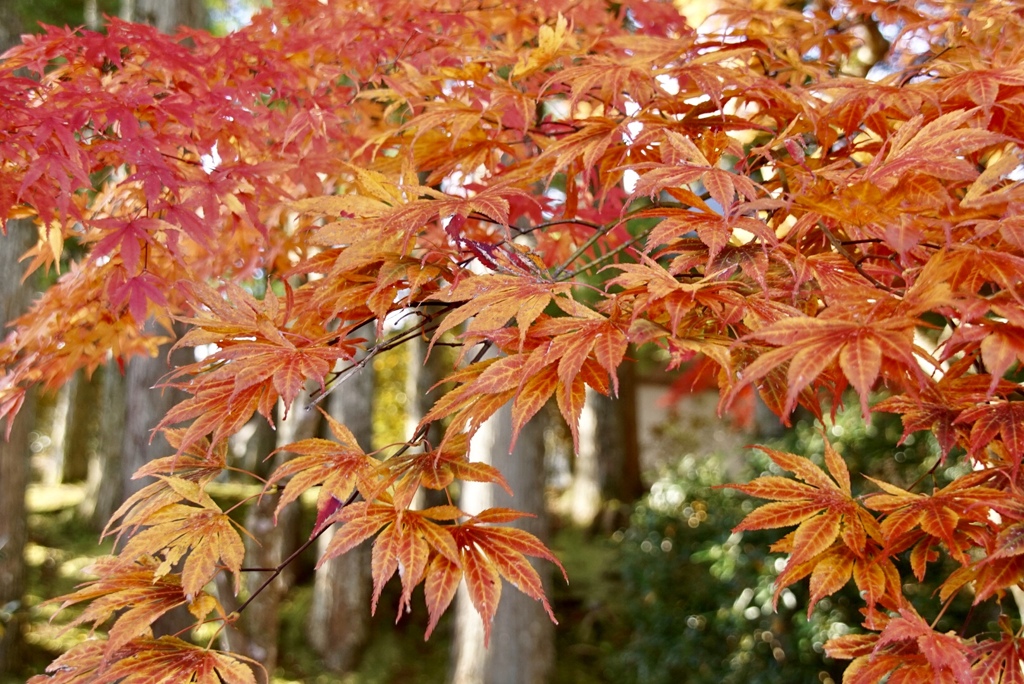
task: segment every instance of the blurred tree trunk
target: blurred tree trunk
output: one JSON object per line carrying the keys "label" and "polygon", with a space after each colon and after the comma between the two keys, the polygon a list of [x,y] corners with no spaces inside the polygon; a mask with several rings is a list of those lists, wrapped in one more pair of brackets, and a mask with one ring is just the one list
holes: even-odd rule
{"label": "blurred tree trunk", "polygon": [[[0,53],[2,53],[20,42],[20,37],[24,29],[14,3],[8,0],[4,0],[0,5]],[[5,273],[20,273],[21,271],[15,260],[16,271],[8,271]]]}
{"label": "blurred tree trunk", "polygon": [[[123,495],[128,497],[147,483],[130,479],[137,469],[155,458],[167,455],[172,451],[162,436],[158,435],[150,441],[151,431],[163,416],[186,395],[178,391],[153,388],[175,366],[191,362],[191,350],[185,349],[176,352],[176,357],[168,363],[169,346],[165,345],[154,357],[137,357],[130,362],[125,376],[127,412],[125,418],[122,448]],[[202,28],[207,20],[203,0],[121,0],[121,19],[151,24],[164,33],[174,32],[181,25]],[[158,334],[151,324],[149,334]]]}
{"label": "blurred tree trunk", "polygon": [[[442,388],[431,389],[445,377],[450,370],[442,348],[435,347],[429,357],[426,355],[428,342],[419,336],[406,343],[409,357],[406,387],[407,404],[406,421],[406,431],[409,436],[413,434],[419,422],[429,409],[444,393]],[[425,437],[428,443],[436,447],[443,437],[443,429],[440,421],[434,421],[430,426]]]}
{"label": "blurred tree trunk", "polygon": [[[405,344],[408,354],[408,363],[406,379],[406,435],[412,436],[421,420],[445,391],[442,387],[435,387],[446,375],[450,370],[450,364],[444,349],[436,346],[427,357],[428,340],[416,337]],[[411,507],[417,509],[422,509],[449,503],[445,491],[421,488],[417,493]],[[424,437],[426,444],[435,447],[440,444],[445,432],[440,421],[435,421],[430,424]]]}
{"label": "blurred tree trunk", "polygon": [[79,515],[90,522],[92,528],[101,531],[124,498],[124,489],[121,474],[124,470],[122,463],[122,438],[126,414],[125,381],[117,361],[111,360],[97,371],[91,381],[98,385],[99,395],[96,406],[102,407],[98,415],[92,418],[98,422],[96,438],[97,447],[92,453],[87,466],[86,495],[78,509]]}
{"label": "blurred tree trunk", "polygon": [[87,480],[90,462],[97,459],[96,446],[96,439],[99,433],[96,407],[103,406],[98,402],[102,399],[101,374],[99,370],[90,377],[86,377],[85,370],[79,370],[69,388],[70,394],[66,419],[66,428],[62,453],[62,482],[83,482]]}
{"label": "blurred tree trunk", "polygon": [[[630,504],[643,494],[639,463],[639,448],[637,438],[635,385],[632,364],[624,364],[620,368],[620,389],[618,398],[605,396],[587,387],[586,401],[580,422],[580,452],[576,455],[573,479],[567,494],[569,515],[573,522],[582,527],[591,527],[603,512],[614,515],[619,507],[616,503]],[[614,527],[615,520],[609,520],[607,527]]]}
{"label": "blurred tree trunk", "polygon": [[[30,430],[33,424],[33,403],[31,394],[26,400],[14,422],[9,440],[0,435],[0,672],[10,672],[22,660],[19,655],[23,647],[21,628],[24,616],[23,596],[25,577],[24,549],[27,538],[25,496],[28,480]],[[0,237],[0,285],[0,330],[26,309],[31,295],[31,288],[21,283],[19,276],[23,271],[17,260],[37,239],[33,224],[23,221],[12,221],[7,224],[7,237]],[[11,11],[0,2],[0,31],[11,28],[16,17],[6,15]],[[0,44],[0,51],[5,50],[10,44]],[[6,430],[6,424],[0,424],[0,430]]]}
{"label": "blurred tree trunk", "polygon": [[[138,357],[131,359],[121,374],[113,370],[113,365],[109,364],[103,375],[102,389],[95,387],[92,391],[100,391],[103,399],[101,415],[91,419],[100,421],[97,438],[97,447],[86,468],[88,475],[87,491],[90,502],[83,505],[82,512],[90,517],[100,528],[120,502],[147,484],[145,480],[134,480],[133,476],[138,468],[156,458],[168,455],[173,451],[161,434],[152,435],[152,430],[172,407],[186,396],[178,390],[153,388],[176,366],[190,363],[193,357],[190,349],[178,349],[168,363],[169,342],[152,357]],[[157,16],[146,9],[152,5],[159,9],[162,24],[154,24],[163,31],[170,21],[172,30],[182,23],[200,28],[206,22],[205,9],[199,14],[195,6],[202,6],[202,0],[146,1],[122,0],[120,15],[125,20],[143,21]],[[167,334],[150,321],[147,325],[147,333],[151,335]]]}
{"label": "blurred tree trunk", "polygon": [[[22,624],[24,612],[23,600],[25,576],[24,549],[27,538],[25,496],[28,480],[29,456],[29,435],[33,419],[33,402],[30,395],[15,420],[9,440],[0,435],[0,672],[13,672],[15,665],[22,661],[20,654],[23,647]],[[33,224],[26,221],[9,221],[6,228],[7,236],[0,236],[0,306],[0,337],[6,336],[6,324],[25,311],[32,291],[18,277],[23,271],[17,260],[35,241],[37,237]],[[12,2],[0,2],[0,54],[17,43],[22,30]],[[0,423],[0,430],[6,430],[6,425]]]}
{"label": "blurred tree trunk", "polygon": [[[187,396],[180,390],[156,387],[174,367],[189,363],[193,357],[191,349],[184,348],[175,351],[168,361],[169,343],[160,347],[156,355],[151,357],[134,357],[128,364],[123,379],[124,410],[121,421],[122,433],[111,435],[120,445],[111,447],[119,453],[120,476],[107,465],[107,472],[101,477],[115,477],[119,479],[121,500],[131,496],[152,481],[149,477],[134,479],[134,475],[139,468],[155,459],[173,454],[174,450],[161,433],[152,431],[169,410]],[[154,636],[175,635],[187,640],[189,630],[196,621],[183,605],[163,615],[153,623]],[[158,335],[154,323],[149,321],[147,334]],[[104,454],[108,453],[104,444],[100,450]]]}
{"label": "blurred tree trunk", "polygon": [[[123,413],[110,421],[121,426],[120,434],[108,429],[101,430],[101,436],[114,442],[103,441],[98,445],[97,458],[89,467],[99,472],[98,479],[116,478],[119,482],[118,503],[147,484],[147,479],[133,479],[134,473],[143,465],[157,458],[169,455],[174,452],[162,434],[151,432],[168,411],[187,395],[178,390],[156,387],[174,367],[190,363],[194,357],[191,349],[179,349],[170,356],[170,343],[166,343],[151,357],[136,357],[130,360],[122,377],[109,374],[110,380],[123,379]],[[121,17],[127,20],[151,23],[162,31],[168,32],[183,24],[201,28],[206,24],[205,9],[201,14],[194,11],[203,0],[121,0]],[[183,608],[169,612],[153,623],[154,635],[179,634],[187,639],[187,629],[194,624],[194,618]],[[159,329],[151,319],[146,326],[147,334],[155,336],[169,333]],[[181,334],[183,330],[169,331],[172,336]],[[116,395],[117,390],[107,389]]]}
{"label": "blurred tree trunk", "polygon": [[[174,367],[192,362],[192,350],[185,348],[176,350],[169,361],[168,354],[170,347],[169,343],[160,347],[156,355],[151,357],[134,357],[128,364],[124,375],[125,389],[125,410],[121,443],[122,497],[128,497],[149,483],[144,479],[133,479],[134,473],[142,466],[157,458],[170,455],[174,452],[162,434],[152,432],[162,418],[178,403],[187,397],[181,390],[156,387]],[[147,326],[147,334],[159,335],[152,321]]]}
{"label": "blurred tree trunk", "polygon": [[[279,577],[276,585],[271,585],[243,614],[243,618],[225,628],[220,636],[222,649],[251,657],[263,664],[267,654],[265,646],[251,638],[253,629],[261,630],[264,626],[257,624],[256,619],[264,614],[260,602],[267,599],[264,595],[277,591],[280,586]],[[240,467],[265,478],[270,469],[264,458],[275,449],[276,439],[274,427],[258,414],[251,421],[254,430],[244,443],[245,453],[241,457]],[[260,541],[254,541],[247,536],[243,537],[246,546],[245,567],[273,568],[277,565],[271,561],[269,565],[261,564],[274,550],[272,540],[265,540],[260,531],[249,526],[255,524],[263,525],[259,518],[265,518],[265,512],[255,512],[251,509],[246,516],[245,525]],[[232,579],[225,572],[215,576],[217,595],[226,612],[235,612],[240,605]],[[249,595],[261,585],[270,572],[251,572],[242,577],[242,587]],[[275,618],[272,632],[276,637],[277,629]],[[249,508],[258,508],[263,502],[257,502]],[[276,639],[273,656],[276,661]],[[264,545],[265,541],[272,542]]]}
{"label": "blurred tree trunk", "polygon": [[[245,567],[267,569],[263,572],[247,572],[241,581],[248,596],[259,590],[261,594],[246,607],[239,620],[220,633],[224,649],[252,658],[272,673],[278,665],[281,603],[294,582],[294,564],[276,576],[266,588],[260,590],[273,569],[277,567],[298,548],[302,540],[298,528],[300,509],[296,503],[284,509],[275,524],[274,515],[280,496],[279,492],[270,492],[251,502],[246,512],[245,527],[255,539],[245,538],[246,552]],[[246,468],[265,479],[283,462],[293,455],[287,452],[280,452],[270,459],[266,457],[276,449],[290,443],[315,436],[320,422],[318,413],[305,410],[305,402],[297,401],[285,417],[279,403],[276,429],[260,416],[253,418],[255,429],[245,444],[246,452],[242,458]],[[230,577],[222,573],[215,577],[217,596],[227,612],[234,612],[240,607]]]}
{"label": "blurred tree trunk", "polygon": [[179,27],[206,28],[209,19],[204,0],[121,0],[119,15],[121,19],[152,25],[165,34],[175,33]]}
{"label": "blurred tree trunk", "polygon": [[[504,586],[490,637],[490,649],[484,649],[482,621],[472,606],[463,583],[457,593],[450,684],[541,684],[549,680],[554,666],[554,627],[540,604],[508,585]],[[545,486],[543,410],[524,427],[511,454],[507,452],[511,437],[511,409],[507,404],[487,421],[473,438],[470,450],[470,459],[489,463],[501,471],[516,494],[513,499],[497,486],[472,482],[463,483],[459,506],[470,514],[492,506],[511,507],[537,516],[516,521],[514,525],[530,532],[546,542],[549,534],[544,492]],[[544,579],[546,586],[550,584],[550,565],[538,563],[534,565]]]}
{"label": "blurred tree trunk", "polygon": [[[370,621],[369,606],[372,587],[369,544],[362,544],[348,552],[325,563],[316,571],[312,604],[307,623],[307,633],[310,644],[322,659],[324,666],[332,672],[343,673],[354,669],[368,640]],[[373,424],[373,396],[376,384],[373,364],[367,364],[328,397],[328,413],[351,430],[363,451],[372,449]],[[332,529],[319,538],[317,546],[318,556],[322,555],[336,529]],[[371,329],[357,334],[366,337],[373,337]]]}
{"label": "blurred tree trunk", "polygon": [[44,418],[42,409],[37,417],[40,423],[39,428],[49,436],[49,445],[38,453],[36,460],[37,469],[40,473],[40,482],[45,485],[57,485],[62,481],[63,465],[67,443],[66,439],[71,402],[76,379],[75,375],[70,380],[59,388],[54,398],[48,421]]}
{"label": "blurred tree trunk", "polygon": [[87,28],[94,31],[99,30],[102,26],[102,20],[98,5],[98,0],[85,0],[83,13],[84,17],[84,22]]}
{"label": "blurred tree trunk", "polygon": [[[254,536],[255,540],[247,539],[246,565],[253,567],[275,568],[298,547],[299,535],[297,527],[299,507],[294,504],[284,509],[275,524],[274,514],[280,497],[280,492],[263,495],[248,507],[245,526]],[[280,612],[281,604],[289,589],[293,576],[290,571],[279,574],[273,581],[243,613],[238,625],[245,635],[245,649],[242,653],[258,661],[271,673],[276,669],[279,657]],[[290,443],[315,436],[320,422],[318,412],[305,410],[306,404],[300,399],[295,402],[287,416],[283,416],[283,407],[279,405],[276,431],[260,418],[256,434],[250,441],[250,448],[256,451],[256,474],[265,479],[282,463],[293,455],[286,452],[279,452],[271,459],[266,458],[274,450]],[[263,573],[249,573],[244,579],[250,594],[263,584],[267,575]]]}

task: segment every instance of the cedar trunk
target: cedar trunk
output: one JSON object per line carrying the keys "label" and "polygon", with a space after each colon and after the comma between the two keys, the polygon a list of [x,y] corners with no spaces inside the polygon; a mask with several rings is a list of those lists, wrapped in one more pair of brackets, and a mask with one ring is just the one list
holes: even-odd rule
{"label": "cedar trunk", "polygon": [[[308,616],[307,633],[310,644],[320,656],[326,669],[339,673],[350,671],[356,667],[369,635],[369,606],[372,589],[370,570],[370,544],[364,543],[344,554],[326,562],[316,570],[312,607]],[[350,429],[362,449],[372,449],[372,424],[375,378],[372,364],[367,364],[328,398],[328,410],[333,417]],[[334,532],[333,528],[318,540],[318,555],[323,553]],[[371,336],[372,330],[361,334],[367,337]]]}
{"label": "cedar trunk", "polygon": [[[541,684],[549,679],[554,665],[554,627],[540,604],[508,585],[504,586],[490,635],[490,648],[484,649],[483,623],[472,605],[463,583],[457,593],[450,684]],[[471,514],[489,507],[512,507],[537,517],[521,519],[511,524],[533,534],[546,543],[549,533],[544,493],[545,478],[543,410],[524,427],[511,454],[508,449],[512,435],[511,409],[507,404],[487,421],[471,441],[470,459],[492,464],[502,472],[515,494],[514,499],[494,485],[471,482],[462,484],[460,507]],[[550,584],[550,564],[533,563],[546,584]]]}
{"label": "cedar trunk", "polygon": [[586,395],[586,402],[579,424],[580,448],[576,456],[572,483],[567,494],[569,515],[573,522],[582,527],[589,527],[597,523],[609,529],[618,525],[615,516],[620,510],[620,504],[630,504],[643,494],[643,486],[640,476],[634,369],[625,363],[620,369],[619,397],[607,397],[588,387]]}
{"label": "cedar trunk", "polygon": [[[25,496],[28,480],[29,448],[29,433],[33,423],[34,414],[31,395],[15,419],[9,440],[0,435],[0,672],[10,672],[19,661],[23,644],[21,631],[25,608],[23,601],[25,574],[24,549],[27,538]],[[6,328],[7,323],[24,311],[27,306],[31,292],[30,288],[22,284],[17,275],[22,272],[17,258],[35,242],[36,234],[33,224],[22,221],[10,221],[7,227],[8,235],[0,241],[0,291],[0,330]],[[0,7],[0,26],[4,25],[4,14],[8,11]]]}

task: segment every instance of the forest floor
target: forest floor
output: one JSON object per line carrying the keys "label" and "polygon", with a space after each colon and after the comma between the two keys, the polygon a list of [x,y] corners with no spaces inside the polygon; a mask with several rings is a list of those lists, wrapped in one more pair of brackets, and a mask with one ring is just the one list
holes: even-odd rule
{"label": "forest floor", "polygon": [[[76,585],[89,579],[86,570],[95,557],[109,553],[113,545],[109,538],[98,544],[98,535],[75,516],[75,508],[83,496],[82,488],[72,485],[46,487],[33,485],[29,492],[28,588],[25,596],[30,618],[26,629],[28,644],[19,673],[0,673],[0,684],[23,682],[29,675],[42,673],[47,665],[73,642],[89,637],[88,628],[66,626],[77,612],[74,608],[58,613],[59,603],[46,601],[72,591]],[[324,671],[305,634],[305,621],[312,595],[311,582],[305,581],[292,588],[281,610],[281,661],[272,681],[276,684],[299,682],[315,684],[432,684],[446,680],[452,625],[450,610],[428,642],[423,639],[427,618],[420,588],[413,612],[395,624],[394,617],[399,597],[398,584],[391,582],[372,621],[370,642],[356,671],[341,677]],[[551,598],[560,625],[556,628],[556,671],[553,684],[600,684],[613,681],[606,664],[628,638],[617,573],[617,545],[607,536],[593,535],[572,527],[559,527],[551,543],[552,548],[565,565],[571,581],[568,587],[560,578],[552,583]]]}

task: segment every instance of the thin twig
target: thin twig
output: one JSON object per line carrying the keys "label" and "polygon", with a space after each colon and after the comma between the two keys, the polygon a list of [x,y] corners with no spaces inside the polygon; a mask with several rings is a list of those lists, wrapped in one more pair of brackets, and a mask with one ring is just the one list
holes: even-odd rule
{"label": "thin twig", "polygon": [[826,225],[824,221],[818,221],[818,225],[834,249],[842,256],[850,262],[860,275],[870,282],[873,286],[890,294],[895,294],[893,290],[866,272],[860,262],[846,248],[843,242],[836,237]]}
{"label": "thin twig", "polygon": [[[318,530],[314,531],[313,535],[275,568],[273,569],[272,573],[242,604],[234,613],[241,614],[249,604],[277,578],[289,564],[297,558],[317,540],[331,525],[324,525]],[[353,491],[346,500],[339,508],[339,511],[352,503],[358,495],[358,489]]]}
{"label": "thin twig", "polygon": [[621,224],[625,219],[620,220],[603,226],[596,230],[594,234],[585,241],[574,251],[572,255],[559,266],[555,270],[552,274],[553,278],[557,279],[562,273],[568,269],[571,264],[588,250],[602,237]]}

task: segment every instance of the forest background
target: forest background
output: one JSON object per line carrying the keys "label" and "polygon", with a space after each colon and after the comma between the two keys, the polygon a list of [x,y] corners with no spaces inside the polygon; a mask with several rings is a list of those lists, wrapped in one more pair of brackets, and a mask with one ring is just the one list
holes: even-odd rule
{"label": "forest background", "polygon": [[[384,589],[387,577],[367,545],[331,542],[329,533],[317,543],[332,558],[316,568],[313,550],[283,564],[309,529],[372,510],[360,504],[342,506],[344,496],[303,497],[303,505],[284,506],[299,497],[298,484],[260,497],[229,473],[182,483],[165,457],[210,458],[195,451],[197,431],[169,432],[151,445],[148,433],[164,416],[203,416],[176,393],[150,389],[166,376],[168,351],[93,365],[95,373],[56,373],[49,383],[63,386],[55,395],[7,389],[5,410],[21,408],[2,468],[25,466],[26,444],[40,454],[34,475],[52,491],[59,481],[73,485],[63,491],[79,499],[57,505],[37,503],[26,517],[16,494],[4,497],[4,549],[18,548],[30,521],[33,538],[22,555],[4,554],[3,670],[30,672],[122,608],[136,607],[113,621],[109,643],[128,649],[127,661],[201,650],[168,634],[218,646],[283,677],[314,678],[318,671],[358,672],[356,681],[435,680],[446,671],[451,681],[827,681],[838,678],[844,663],[823,656],[828,641],[839,658],[856,658],[852,681],[893,671],[971,681],[985,672],[1009,678],[1016,667],[1019,610],[1016,363],[1022,357],[1014,303],[1021,273],[1015,215],[1018,134],[1010,122],[1020,78],[993,26],[1019,27],[1020,16],[1004,3],[932,6],[760,4],[731,15],[746,32],[740,48],[727,43],[694,48],[722,62],[687,76],[722,112],[693,101],[700,149],[667,129],[648,149],[661,149],[662,160],[639,162],[629,190],[611,149],[657,127],[648,113],[663,116],[665,83],[625,66],[610,90],[594,79],[601,69],[575,73],[565,100],[580,109],[564,124],[551,117],[533,135],[550,138],[538,159],[554,160],[545,201],[564,210],[563,221],[515,207],[548,228],[559,223],[597,231],[603,243],[568,229],[544,250],[527,240],[515,248],[473,223],[501,224],[502,206],[516,193],[491,198],[483,191],[443,227],[464,257],[523,284],[558,256],[617,264],[620,275],[610,281],[570,271],[584,288],[620,295],[659,313],[647,320],[664,331],[638,324],[635,317],[628,336],[635,365],[619,365],[624,352],[590,343],[574,371],[558,360],[558,407],[541,408],[525,425],[521,396],[505,394],[485,368],[511,368],[529,329],[564,330],[568,324],[626,341],[618,310],[579,295],[520,290],[562,310],[528,312],[495,304],[517,292],[470,287],[432,295],[459,307],[434,329],[437,346],[425,364],[425,339],[395,323],[345,331],[368,341],[344,350],[359,372],[322,402],[325,415],[296,406],[277,415],[261,403],[259,411],[277,423],[232,419],[234,435],[216,447],[229,453],[233,467],[260,477],[309,484],[324,481],[308,464],[325,457],[324,436],[357,454],[406,441],[411,433],[465,483],[454,491],[464,511],[511,505],[537,515],[526,524],[530,536],[458,537],[461,564],[480,563],[472,549],[486,546],[491,563],[516,539],[514,551],[552,558],[534,539],[550,540],[574,579],[568,590],[551,581],[550,566],[525,566],[513,555],[480,572],[498,573],[531,596],[508,590],[494,613],[493,598],[480,582],[442,619],[436,570],[457,567],[425,522],[405,549],[436,542],[429,571],[405,572],[401,587]],[[172,490],[194,505],[229,512],[260,542],[247,544],[242,598],[236,599],[225,572],[214,579],[199,601],[191,590],[182,598],[195,550],[180,576],[142,565],[149,582],[179,581],[160,605],[104,596],[127,589],[124,565],[97,566],[116,579],[72,593],[68,606],[92,598],[92,608],[61,611],[51,624],[36,619],[58,606],[39,603],[86,576],[70,537],[83,533],[82,521],[101,529],[125,496],[133,496],[120,532],[137,526],[159,529],[156,519],[147,519],[156,490],[131,474],[162,474]],[[870,172],[867,180],[843,186],[842,210],[806,187],[788,225],[778,195],[761,194],[774,178],[767,166],[754,172],[735,165],[756,149],[728,132],[747,114],[708,95],[730,80],[714,68],[735,68],[732,50],[787,65],[761,63],[766,80],[794,89],[828,78],[869,76],[885,84],[851,102],[844,118],[800,132],[761,126],[775,136],[757,152],[800,179],[817,183]],[[5,258],[28,251],[32,266],[43,266],[28,286],[4,293],[5,306],[31,296],[31,287],[56,291],[54,278],[106,250],[127,265],[139,263],[123,232],[102,248],[78,238],[76,228],[28,230],[23,221],[8,222]],[[642,386],[664,366],[683,367],[670,395],[691,395],[704,386],[721,389],[729,412],[718,428],[703,424],[691,397],[683,416],[658,428],[660,456],[640,460],[649,411]],[[91,3],[79,22],[100,26],[103,11],[170,31],[177,25],[210,26],[210,9],[197,3]],[[512,75],[545,75],[582,25],[553,14],[510,65]],[[408,643],[409,636],[368,620],[368,603],[403,612],[417,583],[426,577],[427,631],[438,630],[427,647]],[[425,108],[412,143],[423,174],[459,168],[415,146],[429,129],[446,130],[457,141],[482,120],[472,112]],[[268,262],[228,265],[244,288],[226,291],[261,315],[276,317],[277,299],[292,295],[267,278]],[[475,359],[432,410],[427,394],[444,377],[458,325],[472,319],[463,339],[488,341],[507,356]],[[151,315],[170,332],[174,326],[152,306],[166,298],[141,276],[107,288],[120,310],[139,323]],[[659,47],[657,30],[685,32],[685,22],[669,5],[641,10],[640,4],[616,18],[625,34],[651,34],[647,40]],[[921,482],[954,488],[930,496],[887,485],[884,495],[852,497],[847,468],[915,488]],[[57,681],[113,666],[80,641],[58,660]],[[453,457],[453,438],[427,433],[453,412],[476,430],[467,463]],[[746,345],[724,352],[723,339],[681,330],[680,317],[701,314],[730,327],[725,338]],[[385,178],[344,166],[360,196],[393,203]],[[409,468],[422,462],[402,454],[392,456],[387,507],[416,489],[401,488]],[[294,206],[308,214],[372,214],[371,203],[315,201]],[[651,206],[607,203],[600,186],[590,186],[591,172],[614,180],[633,200],[661,197]],[[201,308],[225,315],[212,291],[195,287],[191,320],[176,322],[211,328]],[[323,113],[306,111],[285,132],[286,141],[317,139]],[[254,215],[245,189],[219,196],[236,228]],[[788,277],[803,309],[752,302]],[[739,488],[776,501],[741,523],[754,506],[734,491],[713,488],[727,480],[757,482]],[[767,265],[788,230],[807,262],[790,253],[775,260],[791,269],[781,277]],[[733,83],[749,104],[781,97],[767,83]],[[418,491],[409,509],[448,515],[449,500]],[[771,555],[757,528],[800,525]],[[671,272],[679,281],[666,290],[645,269],[675,255]],[[6,4],[4,28],[16,27],[39,3]],[[391,634],[393,649],[378,661],[366,650],[369,635]],[[190,162],[212,175],[222,161],[215,145]],[[246,681],[236,662],[212,654],[219,676]],[[459,101],[408,71],[406,76],[435,101]],[[812,326],[804,318],[827,310],[865,316],[868,323],[823,317]],[[272,383],[289,400],[305,400],[294,384],[275,373]],[[179,347],[171,362],[182,367],[203,364],[203,356]],[[941,608],[922,620],[915,606],[923,606],[941,584]],[[798,25],[819,21],[831,27],[800,44]],[[742,452],[737,443],[775,438],[774,451]],[[18,492],[29,473],[0,472],[3,487]],[[509,485],[515,500],[475,486],[475,479]],[[555,631],[545,615],[544,589],[565,626]],[[799,403],[794,430],[779,431],[773,411],[786,418]],[[860,411],[839,410],[848,386],[859,395]],[[459,165],[485,160],[472,151],[451,147]],[[516,346],[501,335],[511,317],[523,335]],[[611,220],[602,210],[632,206],[629,222]],[[954,330],[954,336],[906,337],[916,329]],[[216,327],[189,339],[201,348],[216,340]],[[358,490],[368,501],[386,495],[360,481]],[[226,615],[189,630],[194,618],[209,612]],[[781,470],[794,471],[808,485],[784,484]],[[169,567],[189,551],[159,550]],[[891,225],[866,207],[908,218]],[[830,475],[792,455],[817,456]],[[218,560],[237,574],[239,560],[221,554]],[[483,651],[486,624],[499,647]],[[427,174],[420,191],[440,202]],[[123,339],[142,351],[154,338]],[[857,622],[876,635],[849,636]],[[487,518],[459,524],[460,536]],[[798,62],[788,62],[782,45],[789,42]],[[802,585],[786,586],[810,574],[810,594]],[[600,397],[614,387],[618,404]],[[497,405],[517,396],[510,413]],[[944,79],[962,77],[962,92]],[[511,459],[502,453],[518,434]],[[911,116],[923,106],[929,123]],[[757,186],[744,184],[745,174],[755,175]]]}

